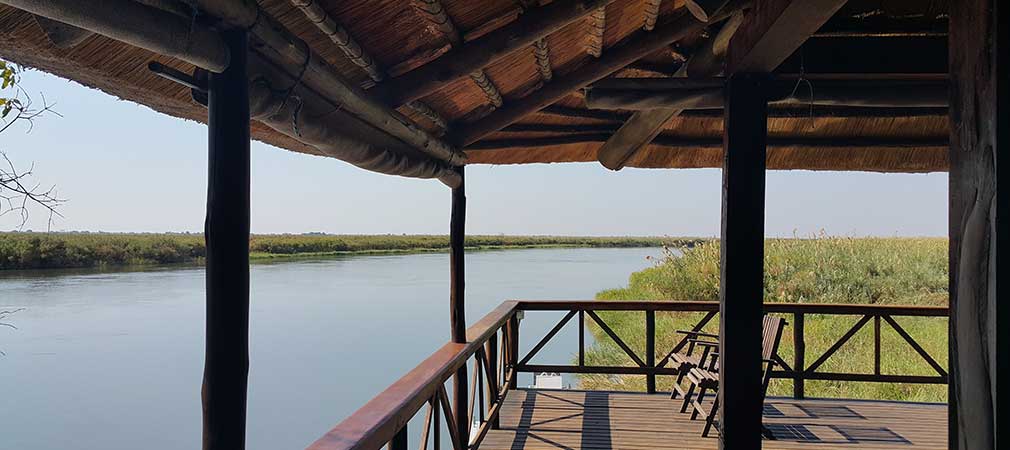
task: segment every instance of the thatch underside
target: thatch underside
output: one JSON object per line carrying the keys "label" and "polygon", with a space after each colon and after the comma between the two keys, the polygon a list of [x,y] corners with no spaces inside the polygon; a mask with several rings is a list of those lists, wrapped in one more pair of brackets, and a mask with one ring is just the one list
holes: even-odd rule
{"label": "thatch underside", "polygon": [[[944,141],[949,133],[946,115],[906,117],[816,117],[800,114],[794,117],[776,117],[769,120],[769,137],[834,141],[831,145],[780,145],[769,148],[768,169],[853,170],[887,172],[947,171],[949,165]],[[174,117],[206,122],[206,109],[191,99],[189,89],[152,74],[146,67],[153,60],[190,74],[194,66],[94,34],[68,50],[55,46],[31,14],[0,5],[0,57],[73,80],[122,99],[133,101]],[[346,28],[382,71],[392,78],[433,61],[453,47],[449,39],[417,13],[408,0],[317,0],[337,23]],[[610,134],[630,112],[617,112],[610,118],[595,119],[534,112],[523,117],[515,127],[488,135],[482,140],[504,142],[564,136],[575,139],[585,135],[587,142],[466,150],[470,164],[516,164],[597,161],[601,133]],[[594,20],[577,20],[545,37],[546,47],[533,46],[498,59],[483,69],[488,79],[501,94],[504,104],[535,94],[544,84],[558,81],[596,59],[586,49],[587,33],[593,32]],[[717,116],[695,115],[671,119],[661,136],[668,144],[651,146],[632,157],[627,166],[650,168],[722,167],[722,150],[712,145],[678,146],[669,144],[679,139],[714,140],[721,138],[722,120]],[[289,0],[259,0],[259,4],[350,80],[368,89],[376,84],[362,68],[357,66]],[[468,76],[450,82],[420,100],[448,123],[449,130],[464,128],[494,110],[485,92]],[[443,0],[441,4],[466,43],[536,10],[523,12],[519,2],[508,0]],[[606,8],[602,54],[625,38],[651,32],[644,29],[653,0],[616,0]],[[919,15],[930,26],[930,19],[943,16],[945,2],[897,1],[881,12],[879,2],[854,0],[840,13],[851,17],[869,17],[865,24],[879,27],[880,17]],[[624,77],[669,76],[702,38],[694,37],[646,57],[615,75]],[[251,132],[255,139],[293,151],[320,155],[319,151],[254,121]],[[405,105],[398,110],[434,135],[443,133],[439,126]],[[681,0],[663,0],[660,7],[656,28],[684,5]],[[554,105],[586,110],[585,102],[577,91]],[[894,145],[872,146],[839,144],[854,139],[900,143]],[[538,51],[549,58],[549,80],[538,62]],[[535,125],[563,125],[564,129],[537,130]],[[865,16],[866,11],[878,11],[877,15]]]}

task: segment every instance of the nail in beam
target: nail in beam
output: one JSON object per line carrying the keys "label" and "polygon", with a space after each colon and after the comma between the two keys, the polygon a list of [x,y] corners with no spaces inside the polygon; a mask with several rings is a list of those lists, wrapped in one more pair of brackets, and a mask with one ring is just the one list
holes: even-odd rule
{"label": "nail in beam", "polygon": [[[463,167],[458,167],[461,182],[458,187],[452,189],[452,199],[450,229],[450,306],[451,338],[454,343],[466,343],[465,303],[464,290],[465,281],[464,258],[466,200],[465,193],[465,179]],[[467,392],[467,367],[465,363],[457,371],[453,381],[453,392],[455,423],[459,431],[458,434],[464,447],[469,443],[470,422],[468,417]]]}
{"label": "nail in beam", "polygon": [[761,347],[763,305],[763,268],[765,176],[767,124],[767,104],[763,93],[767,77],[763,74],[736,74],[731,77],[726,86],[721,239],[720,328],[720,449],[756,450],[761,448],[761,414],[762,410]]}
{"label": "nail in beam", "polygon": [[206,337],[205,363],[202,395],[203,405],[203,450],[243,449],[245,444],[246,403],[248,368],[250,186],[250,120],[247,69],[247,33],[244,29],[221,32],[232,55],[230,65],[220,74],[210,73],[208,106],[209,152],[208,191],[205,227],[206,253]]}

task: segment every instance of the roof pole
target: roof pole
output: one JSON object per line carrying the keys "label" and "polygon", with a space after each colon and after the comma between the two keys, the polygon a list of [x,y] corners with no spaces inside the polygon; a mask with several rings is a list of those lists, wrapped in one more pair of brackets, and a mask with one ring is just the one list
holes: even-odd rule
{"label": "roof pole", "polygon": [[764,93],[767,76],[763,74],[735,74],[728,80],[725,91],[724,144],[722,199],[720,304],[720,363],[718,401],[720,405],[720,449],[757,450],[761,448],[763,385],[762,372],[763,266],[766,147],[767,127],[767,102]]}
{"label": "roof pole", "polygon": [[[464,167],[458,167],[460,178],[459,186],[452,189],[452,200],[450,226],[450,308],[451,338],[454,343],[467,343],[466,330],[464,289],[465,281],[464,258],[466,201]],[[459,430],[458,435],[464,448],[468,445],[470,424],[468,415],[467,394],[467,368],[465,364],[457,370],[453,382],[453,395],[455,418],[455,424]]]}
{"label": "roof pole", "polygon": [[245,449],[248,365],[250,189],[250,124],[247,69],[247,32],[243,30],[228,30],[221,32],[231,53],[231,63],[222,73],[209,75],[208,110],[209,152],[207,206],[205,226],[206,255],[206,351],[202,394],[203,408],[203,450]]}

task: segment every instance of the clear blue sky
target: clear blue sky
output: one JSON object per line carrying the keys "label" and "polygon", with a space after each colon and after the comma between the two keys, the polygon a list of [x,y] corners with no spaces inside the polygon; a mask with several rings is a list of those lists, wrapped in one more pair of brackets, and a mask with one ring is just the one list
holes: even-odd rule
{"label": "clear blue sky", "polygon": [[[53,230],[132,231],[202,231],[206,183],[206,126],[174,118],[46,74],[31,71],[23,76],[22,85],[31,92],[43,91],[61,115],[41,118],[30,133],[12,127],[0,138],[0,148],[22,166],[34,162],[39,182],[57,185],[61,196],[70,200],[60,209],[65,217],[55,219]],[[630,235],[711,236],[719,234],[721,173],[718,169],[686,170],[626,169],[614,174],[596,163],[513,166],[469,166],[468,171],[468,233],[500,234]],[[449,189],[435,181],[407,179],[368,172],[334,159],[301,155],[256,142],[252,146],[252,229],[254,233],[447,233],[449,217]],[[768,173],[766,231],[771,236],[809,235],[823,230],[834,235],[884,235],[945,236],[947,227],[947,174],[887,174],[789,171]],[[47,216],[36,210],[26,228],[45,230]],[[10,215],[0,217],[0,231],[15,228],[20,220]]]}

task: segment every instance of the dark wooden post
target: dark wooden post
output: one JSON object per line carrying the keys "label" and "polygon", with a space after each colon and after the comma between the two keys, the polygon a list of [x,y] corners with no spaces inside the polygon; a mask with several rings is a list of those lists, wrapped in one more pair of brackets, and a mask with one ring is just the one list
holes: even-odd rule
{"label": "dark wooden post", "polygon": [[721,413],[720,448],[739,450],[759,449],[761,445],[762,392],[761,354],[763,303],[763,265],[765,181],[767,120],[767,103],[763,93],[768,76],[761,74],[735,74],[728,80],[725,93],[723,186],[722,201],[720,308],[720,385],[719,394]]}
{"label": "dark wooden post", "polygon": [[1002,256],[1010,255],[1010,195],[999,190],[1010,190],[1010,60],[1006,56],[1010,51],[1010,6],[995,0],[963,0],[950,4],[949,56],[950,72],[950,166],[949,181],[950,293],[949,448],[964,450],[1006,448],[1010,438],[1010,419],[1010,289],[1002,280],[1010,280],[1010,263],[1001,263]]}
{"label": "dark wooden post", "polygon": [[[488,363],[488,370],[489,376],[487,386],[488,391],[489,405],[493,405],[499,399],[500,393],[499,387],[498,356],[498,336],[496,332],[489,337],[485,346]],[[491,428],[496,430],[499,426],[499,420],[497,416],[491,422]]]}
{"label": "dark wooden post", "polygon": [[203,449],[243,449],[245,445],[246,405],[248,370],[250,187],[250,124],[247,69],[247,33],[243,30],[230,30],[222,33],[231,53],[231,62],[224,72],[209,76],[208,118],[209,144],[208,194],[205,226],[206,258],[206,337],[205,364],[202,393],[203,411]]}
{"label": "dark wooden post", "polygon": [[647,393],[652,394],[656,392],[656,379],[655,368],[656,364],[655,357],[655,311],[648,309],[645,313],[646,324],[645,329],[646,346],[645,351],[646,365],[651,371],[647,376]]}
{"label": "dark wooden post", "polygon": [[389,450],[406,450],[408,445],[408,427],[406,423],[397,433],[392,440],[388,443],[387,448]]}
{"label": "dark wooden post", "polygon": [[[466,202],[464,170],[461,166],[458,170],[461,177],[460,185],[452,190],[452,200],[450,226],[450,274],[451,278],[450,293],[450,306],[451,338],[454,343],[466,343],[465,299],[464,295],[465,279],[465,270],[464,259]],[[456,372],[453,383],[453,395],[455,420],[462,445],[468,445],[470,428],[467,399],[467,367],[464,363]]]}
{"label": "dark wooden post", "polygon": [[802,400],[805,396],[805,380],[803,377],[805,369],[805,349],[804,326],[804,314],[801,312],[794,313],[793,328],[794,356],[794,360],[793,369],[796,375],[793,381],[794,398]]}
{"label": "dark wooden post", "polygon": [[[518,310],[508,320],[507,328],[509,336],[508,349],[508,367],[514,369],[517,367],[519,359],[519,327]],[[508,389],[513,389],[517,388],[518,371],[516,372],[509,382]]]}

